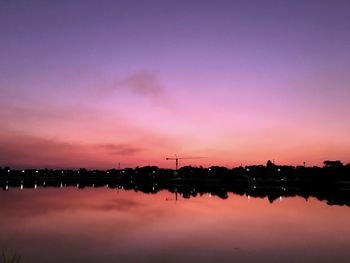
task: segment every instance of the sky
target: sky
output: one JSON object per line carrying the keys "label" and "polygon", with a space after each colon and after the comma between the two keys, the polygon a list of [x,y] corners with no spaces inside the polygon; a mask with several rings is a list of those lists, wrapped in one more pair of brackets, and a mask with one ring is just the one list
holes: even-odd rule
{"label": "sky", "polygon": [[279,164],[305,165],[320,165],[328,159],[349,163],[350,149],[350,102],[350,1],[268,1],[173,1],[169,0],[109,1],[86,0],[50,1],[0,0],[0,165],[13,167],[94,168],[132,167],[150,165],[174,168],[176,163],[164,159],[176,155],[183,157],[207,157],[199,159],[180,160],[180,165],[222,165],[230,167],[254,164],[264,164],[270,159]]}

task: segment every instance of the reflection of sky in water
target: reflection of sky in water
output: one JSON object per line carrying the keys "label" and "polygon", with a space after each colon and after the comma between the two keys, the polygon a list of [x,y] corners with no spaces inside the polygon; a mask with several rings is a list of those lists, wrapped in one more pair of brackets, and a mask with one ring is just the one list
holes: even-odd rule
{"label": "reflection of sky in water", "polygon": [[19,189],[0,192],[1,213],[0,218],[0,246],[15,251],[22,256],[22,262],[116,262],[120,261],[179,262],[194,260],[202,262],[263,261],[269,262],[302,261],[311,261],[346,262],[350,255],[348,248],[350,241],[350,207],[330,206],[311,198],[307,202],[301,198],[284,198],[271,204],[266,199],[249,198],[230,194],[226,201],[207,194],[197,198],[175,200],[175,196],[167,192],[161,192],[154,195],[103,188],[77,190],[73,188]]}

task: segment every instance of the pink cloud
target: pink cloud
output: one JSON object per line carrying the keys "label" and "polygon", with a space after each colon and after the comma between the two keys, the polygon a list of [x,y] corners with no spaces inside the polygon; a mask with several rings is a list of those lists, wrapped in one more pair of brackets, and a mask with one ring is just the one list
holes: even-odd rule
{"label": "pink cloud", "polygon": [[70,167],[74,168],[85,167],[101,167],[110,168],[115,162],[112,157],[116,155],[122,156],[123,160],[133,159],[135,155],[147,150],[145,148],[141,148],[134,145],[126,143],[122,144],[82,144],[77,142],[73,142],[22,135],[15,136],[8,136],[0,138],[0,163],[4,165],[23,167]]}
{"label": "pink cloud", "polygon": [[114,81],[113,86],[116,89],[125,89],[130,91],[138,95],[145,96],[154,96],[162,94],[164,91],[164,86],[155,74],[145,71],[138,71],[133,73],[127,77],[123,79]]}
{"label": "pink cloud", "polygon": [[114,144],[111,143],[107,144],[99,144],[94,146],[98,149],[106,150],[105,151],[111,154],[118,155],[133,155],[140,152],[145,151],[145,149],[140,147],[137,147],[133,145],[129,144]]}

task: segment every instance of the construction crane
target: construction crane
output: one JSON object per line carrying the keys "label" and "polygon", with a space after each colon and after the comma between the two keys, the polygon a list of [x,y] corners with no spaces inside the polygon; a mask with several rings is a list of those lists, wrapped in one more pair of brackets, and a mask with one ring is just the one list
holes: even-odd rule
{"label": "construction crane", "polygon": [[167,157],[166,160],[175,160],[176,168],[177,171],[178,169],[179,160],[186,159],[202,159],[207,157],[178,157],[176,154],[175,157]]}

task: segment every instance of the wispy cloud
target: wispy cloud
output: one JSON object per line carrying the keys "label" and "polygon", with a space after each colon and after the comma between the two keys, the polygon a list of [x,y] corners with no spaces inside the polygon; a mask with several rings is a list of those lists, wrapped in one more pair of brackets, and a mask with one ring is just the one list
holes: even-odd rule
{"label": "wispy cloud", "polygon": [[122,155],[132,155],[141,152],[145,150],[144,148],[135,147],[134,145],[130,144],[99,144],[101,145],[96,145],[97,148],[106,150],[109,154]]}
{"label": "wispy cloud", "polygon": [[51,139],[27,135],[18,135],[14,136],[8,135],[0,138],[0,164],[21,167],[62,167],[103,166],[110,166],[113,159],[112,155],[118,155],[123,156],[124,159],[132,158],[140,152],[146,151],[146,149],[135,146],[131,143],[115,144],[111,143],[101,144],[85,144],[74,142]]}
{"label": "wispy cloud", "polygon": [[133,73],[125,78],[115,80],[113,84],[113,89],[123,89],[128,90],[138,95],[143,96],[158,96],[164,93],[165,88],[163,84],[158,77],[154,74],[150,72],[146,71],[138,71]]}

